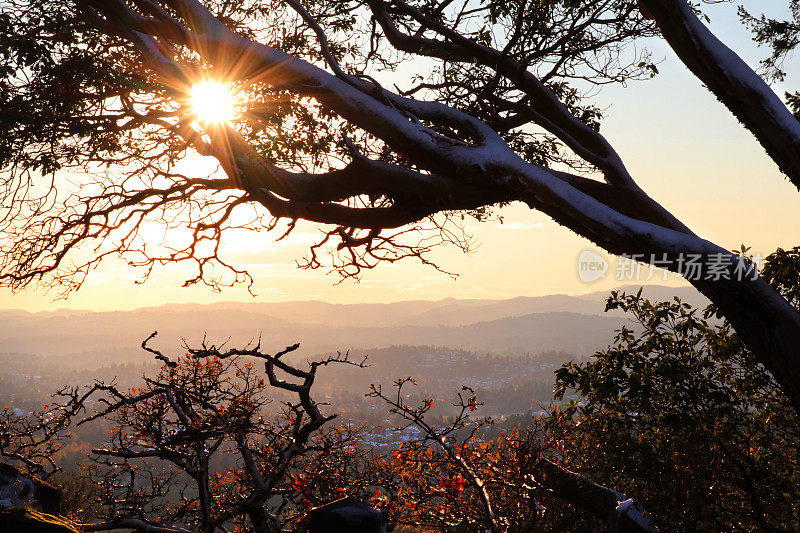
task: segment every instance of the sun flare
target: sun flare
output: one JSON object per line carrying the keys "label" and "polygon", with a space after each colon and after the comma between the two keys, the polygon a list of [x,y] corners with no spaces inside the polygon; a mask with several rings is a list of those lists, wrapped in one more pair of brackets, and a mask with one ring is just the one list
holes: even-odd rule
{"label": "sun flare", "polygon": [[236,97],[231,91],[228,85],[214,81],[205,81],[195,84],[192,88],[190,94],[190,103],[193,113],[196,114],[199,121],[209,123],[216,123],[229,121],[236,117]]}

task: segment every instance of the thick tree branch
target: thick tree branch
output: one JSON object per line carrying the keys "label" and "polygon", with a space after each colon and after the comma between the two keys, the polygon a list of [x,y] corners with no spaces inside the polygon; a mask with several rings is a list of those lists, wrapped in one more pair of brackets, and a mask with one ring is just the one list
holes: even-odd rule
{"label": "thick tree branch", "polygon": [[[496,132],[478,120],[438,103],[429,104],[395,96],[381,88],[357,87],[309,63],[271,47],[253,42],[232,32],[197,0],[171,0],[171,5],[192,23],[191,48],[223,71],[228,64],[238,65],[234,77],[270,82],[299,95],[310,96],[352,124],[376,136],[401,153],[411,154],[419,167],[460,184],[480,184],[484,190],[501,192],[497,196],[484,199],[461,195],[449,201],[452,209],[468,209],[502,200],[519,199],[615,254],[667,254],[677,271],[679,256],[688,254],[721,255],[732,272],[739,260],[735,255],[692,234],[681,223],[642,193],[635,195],[641,208],[618,211],[579,189],[552,170],[527,163],[508,146]],[[800,316],[762,280],[731,282],[692,280],[704,294],[723,300],[722,311],[732,314],[731,320],[738,329],[751,319],[757,326],[743,327],[742,334],[800,407],[800,358],[791,331],[800,332]],[[335,203],[301,203],[284,200],[269,190],[259,189],[249,192],[275,215],[352,227],[389,228],[408,224],[443,208],[442,204],[395,203],[389,207],[355,208]],[[564,105],[537,79],[490,49],[484,49],[444,27],[425,23],[456,45],[468,48],[479,61],[498,65],[498,71],[536,96],[557,122],[584,136],[586,146],[615,165],[618,157],[599,134],[565,113]],[[456,123],[467,125],[482,137],[475,145],[452,139],[420,124],[401,109],[395,101],[441,121],[449,117]],[[757,299],[789,335],[773,339],[761,333],[767,327],[762,313],[742,308],[742,304]],[[136,36],[143,58],[158,65],[163,61],[152,43],[144,43],[145,36]],[[635,188],[627,172],[608,180],[620,188]],[[269,178],[273,187],[280,185],[272,169],[251,174]],[[120,0],[101,8],[108,18],[119,11]],[[664,222],[662,226],[626,215],[650,210],[645,220]],[[383,4],[374,3],[376,16],[381,16]],[[232,136],[232,146],[242,145]],[[407,10],[411,17],[421,16]]]}
{"label": "thick tree branch", "polygon": [[435,31],[447,40],[441,41],[402,33],[391,19],[382,0],[370,0],[369,5],[389,41],[397,48],[409,53],[426,55],[446,60],[454,60],[467,63],[475,62],[495,70],[513,83],[527,95],[531,113],[529,118],[561,139],[579,155],[602,170],[610,184],[625,187],[637,187],[618,155],[607,141],[597,132],[576,118],[550,89],[522,65],[501,51],[474,42],[448,27],[427,17],[417,9],[400,0],[391,4],[413,18],[425,28]]}
{"label": "thick tree branch", "polygon": [[621,533],[655,533],[657,530],[640,502],[634,498],[629,498],[623,494],[598,484],[579,474],[570,471],[545,458],[539,458],[534,465],[532,475],[535,482],[553,494],[556,498],[576,506],[588,512],[610,526],[610,530]]}
{"label": "thick tree branch", "polygon": [[700,20],[686,0],[641,0],[658,23],[664,37],[681,60],[758,140],[780,169],[796,187],[800,188],[800,122],[760,76],[755,73],[740,57],[713,34]]}

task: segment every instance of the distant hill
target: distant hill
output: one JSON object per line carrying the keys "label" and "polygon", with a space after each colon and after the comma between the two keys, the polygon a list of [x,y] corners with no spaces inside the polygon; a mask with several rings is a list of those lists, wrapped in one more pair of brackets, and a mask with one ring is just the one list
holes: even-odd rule
{"label": "distant hill", "polygon": [[[555,295],[536,297],[518,297],[513,299],[496,301],[488,300],[444,300],[437,306],[404,319],[404,324],[415,325],[433,325],[456,326],[465,325],[479,321],[489,321],[507,317],[556,312],[568,312],[584,314],[603,314],[605,302],[609,295],[608,291],[602,291],[579,296]],[[643,296],[656,300],[671,300],[675,295],[695,306],[704,306],[709,302],[692,287],[679,288],[658,286],[648,286],[643,291]],[[631,286],[619,288],[630,293],[635,293],[640,287]]]}
{"label": "distant hill", "polygon": [[[175,354],[184,338],[193,346],[201,342],[205,332],[209,342],[220,343],[228,340],[237,345],[262,337],[262,347],[272,350],[300,341],[306,355],[328,350],[384,347],[397,344],[446,346],[454,349],[515,354],[562,350],[578,354],[588,354],[606,345],[625,319],[619,315],[602,313],[608,293],[604,291],[580,296],[559,295],[515,298],[508,300],[468,300],[414,301],[380,304],[333,304],[315,301],[276,303],[222,303],[210,305],[174,304],[122,312],[63,311],[40,313],[17,311],[0,311],[0,343],[3,351],[57,356],[73,360],[76,365],[140,360],[143,355],[138,345],[155,329],[160,333],[155,345]],[[701,306],[705,300],[694,289],[650,286],[644,292],[649,298],[664,299],[677,295],[690,303]],[[629,293],[639,288],[627,288]]]}

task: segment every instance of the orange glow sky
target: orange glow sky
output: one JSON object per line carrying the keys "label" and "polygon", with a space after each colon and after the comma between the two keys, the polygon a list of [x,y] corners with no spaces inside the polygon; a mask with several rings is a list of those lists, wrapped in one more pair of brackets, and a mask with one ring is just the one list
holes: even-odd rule
{"label": "orange glow sky", "polygon": [[[576,260],[582,249],[598,249],[540,214],[518,205],[503,210],[504,223],[472,224],[470,228],[480,244],[476,253],[466,256],[455,250],[440,250],[433,256],[443,267],[460,275],[457,281],[412,261],[382,267],[365,275],[364,281],[333,286],[338,279],[321,271],[302,271],[293,266],[318,231],[311,225],[301,227],[292,240],[273,243],[275,236],[264,233],[232,239],[228,259],[239,265],[248,265],[256,281],[254,299],[242,288],[228,289],[217,295],[205,287],[181,288],[182,281],[192,273],[177,266],[155,272],[146,285],[134,285],[137,273],[122,264],[110,261],[90,275],[84,287],[65,301],[52,301],[52,296],[31,288],[16,295],[0,290],[0,309],[52,310],[63,307],[100,310],[125,309],[175,302],[322,300],[340,303],[455,298],[505,298],[559,293],[576,294],[609,289],[619,285],[612,270],[607,278],[587,285],[577,278]],[[607,87],[595,98],[607,115],[602,129],[642,187],[702,236],[730,249],[746,243],[756,252],[767,254],[779,246],[788,247],[800,244],[800,195],[766,156],[759,145],[674,57],[662,42],[649,43],[656,58],[665,58],[659,67],[661,74],[652,81],[634,83],[626,87]],[[733,14],[733,5],[710,8],[714,31],[754,66],[767,50],[757,50]],[[751,9],[772,12],[785,1],[745,2]],[[777,91],[800,88],[797,78],[790,77]],[[659,276],[650,282],[664,283]],[[669,284],[682,283],[670,277]],[[799,70],[787,64],[787,71]]]}

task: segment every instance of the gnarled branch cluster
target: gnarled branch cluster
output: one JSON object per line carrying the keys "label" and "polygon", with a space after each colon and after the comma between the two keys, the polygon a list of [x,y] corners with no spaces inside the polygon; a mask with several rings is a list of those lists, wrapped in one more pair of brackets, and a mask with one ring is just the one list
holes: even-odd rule
{"label": "gnarled branch cluster", "polygon": [[[100,531],[128,528],[144,532],[221,532],[234,525],[248,523],[258,532],[281,530],[304,515],[305,509],[293,504],[295,468],[302,457],[306,466],[323,464],[328,456],[341,455],[344,449],[353,445],[356,430],[347,428],[323,429],[336,415],[324,415],[310,393],[319,367],[332,364],[364,365],[364,361],[352,361],[346,353],[312,362],[306,371],[284,361],[284,356],[300,348],[295,344],[273,355],[263,352],[258,345],[233,350],[204,344],[175,359],[148,345],[155,333],[143,341],[143,347],[165,363],[156,377],[145,377],[142,387],[123,389],[115,383],[98,382],[85,388],[69,387],[55,393],[55,404],[31,419],[3,412],[9,419],[0,448],[3,457],[18,460],[36,472],[55,469],[55,453],[72,423],[79,426],[102,420],[112,423],[107,442],[92,449],[92,461],[85,471],[99,489],[104,519],[80,526],[83,531]],[[252,362],[264,361],[264,374]]]}

